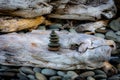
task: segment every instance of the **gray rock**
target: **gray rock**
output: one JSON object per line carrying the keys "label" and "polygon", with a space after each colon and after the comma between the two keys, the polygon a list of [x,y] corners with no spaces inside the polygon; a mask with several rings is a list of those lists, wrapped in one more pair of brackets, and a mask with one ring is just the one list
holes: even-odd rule
{"label": "gray rock", "polygon": [[65,74],[62,80],[71,80],[71,76],[66,74],[66,76]]}
{"label": "gray rock", "polygon": [[46,30],[46,27],[44,26],[40,26],[36,29],[41,30]]}
{"label": "gray rock", "polygon": [[50,25],[49,28],[51,30],[55,29],[53,30],[60,30],[58,29],[62,27],[62,25],[60,24],[52,24],[54,25]]}
{"label": "gray rock", "polygon": [[60,76],[53,76],[48,79],[50,80],[62,80],[62,77]]}
{"label": "gray rock", "polygon": [[37,80],[47,80],[47,78],[42,74],[37,72],[36,71],[35,76]]}
{"label": "gray rock", "polygon": [[58,75],[62,77],[65,75],[65,72],[61,71],[58,71],[57,74]]}
{"label": "gray rock", "polygon": [[95,33],[94,35],[97,37],[105,38],[105,35],[100,33]]}
{"label": "gray rock", "polygon": [[75,72],[73,71],[69,71],[68,70],[67,75],[71,77],[71,79],[73,79],[77,77],[79,75]]}
{"label": "gray rock", "polygon": [[67,74],[68,75],[73,76],[78,75],[76,72],[72,71],[68,71]]}
{"label": "gray rock", "polygon": [[31,68],[27,67],[21,67],[20,70],[21,71],[26,74],[34,74],[34,73]]}
{"label": "gray rock", "polygon": [[119,31],[120,29],[120,18],[117,19],[110,22],[112,23],[109,24],[110,28],[114,30],[115,31]]}
{"label": "gray rock", "polygon": [[32,71],[37,72],[41,72],[41,68],[36,67],[32,69],[34,70]]}
{"label": "gray rock", "polygon": [[117,35],[112,31],[108,31],[105,36],[107,37],[105,38],[116,41],[117,39]]}
{"label": "gray rock", "polygon": [[116,35],[120,36],[120,31],[118,31],[117,30]]}
{"label": "gray rock", "polygon": [[28,76],[23,75],[20,73],[18,73],[17,76],[19,79],[20,80],[30,80],[26,77]]}
{"label": "gray rock", "polygon": [[88,79],[86,80],[96,80],[92,77],[90,76],[86,78]]}
{"label": "gray rock", "polygon": [[109,78],[107,79],[109,80],[120,80],[120,77],[118,76],[113,76]]}
{"label": "gray rock", "polygon": [[92,71],[86,71],[88,72],[81,73],[80,76],[83,77],[94,76],[96,74]]}
{"label": "gray rock", "polygon": [[72,71],[68,71],[67,74],[64,75],[62,80],[74,80],[77,76],[78,78],[78,74],[76,72]]}
{"label": "gray rock", "polygon": [[44,69],[40,72],[43,74],[47,76],[52,76],[56,75],[57,72],[55,70],[51,69]]}
{"label": "gray rock", "polygon": [[120,42],[120,36],[117,36],[117,37],[116,41],[119,42]]}
{"label": "gray rock", "polygon": [[99,75],[95,75],[94,77],[96,80],[99,79],[106,79],[107,77],[108,76],[101,74],[97,74]]}
{"label": "gray rock", "polygon": [[95,70],[95,72],[94,70],[95,74],[101,74],[106,75],[106,73],[104,71],[100,70]]}
{"label": "gray rock", "polygon": [[113,53],[111,54],[115,55],[120,54],[120,49],[117,49],[111,52]]}
{"label": "gray rock", "polygon": [[40,16],[46,14],[51,13],[52,8],[53,7],[46,3],[50,1],[48,0],[0,0],[0,12],[1,14],[5,14],[9,15],[18,16],[26,18],[32,18],[38,16]]}
{"label": "gray rock", "polygon": [[27,77],[31,80],[36,80],[34,75],[28,75]]}

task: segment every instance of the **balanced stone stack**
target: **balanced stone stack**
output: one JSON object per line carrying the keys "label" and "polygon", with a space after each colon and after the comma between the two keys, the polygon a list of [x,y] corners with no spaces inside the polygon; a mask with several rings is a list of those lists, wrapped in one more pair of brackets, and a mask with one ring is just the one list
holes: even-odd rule
{"label": "balanced stone stack", "polygon": [[53,51],[59,51],[60,48],[59,39],[58,35],[56,34],[54,30],[53,30],[50,35],[50,43],[47,45],[49,46],[48,50]]}

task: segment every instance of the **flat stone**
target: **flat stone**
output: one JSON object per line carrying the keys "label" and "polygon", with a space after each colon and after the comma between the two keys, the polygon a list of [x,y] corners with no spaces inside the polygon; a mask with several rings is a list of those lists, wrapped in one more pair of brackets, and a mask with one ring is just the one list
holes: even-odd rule
{"label": "flat stone", "polygon": [[107,39],[113,40],[116,41],[117,39],[117,34],[116,36],[115,32],[111,31],[108,31],[105,35]]}
{"label": "flat stone", "polygon": [[37,80],[47,80],[47,78],[42,74],[37,72],[36,71],[35,76]]}
{"label": "flat stone", "polygon": [[79,75],[75,72],[73,71],[69,71],[68,70],[67,75],[71,77],[71,79],[75,80],[73,79],[75,78]]}
{"label": "flat stone", "polygon": [[94,76],[96,74],[92,71],[87,71],[85,72],[80,74],[81,78],[82,77]]}
{"label": "flat stone", "polygon": [[95,75],[94,78],[97,79],[106,79],[107,77],[108,76],[101,74],[97,74],[99,75]]}
{"label": "flat stone", "polygon": [[109,25],[111,29],[113,29],[115,31],[119,31],[120,29],[120,25],[119,27],[120,23],[120,18],[119,17],[118,19],[111,21]]}
{"label": "flat stone", "polygon": [[95,70],[95,72],[94,70],[95,74],[99,75],[97,74],[101,74],[105,75],[106,73],[104,71],[100,70]]}
{"label": "flat stone", "polygon": [[30,80],[26,77],[28,76],[23,75],[20,73],[18,73],[17,76],[19,79],[20,80]]}
{"label": "flat stone", "polygon": [[65,72],[61,71],[58,71],[57,74],[58,75],[62,77],[65,75]]}
{"label": "flat stone", "polygon": [[116,41],[119,42],[120,42],[120,36],[117,36],[117,37]]}
{"label": "flat stone", "polygon": [[88,79],[86,80],[94,80],[96,79],[90,76],[86,78]]}
{"label": "flat stone", "polygon": [[31,80],[36,80],[34,75],[28,75],[27,77]]}
{"label": "flat stone", "polygon": [[0,17],[0,22],[1,20],[0,25],[0,32],[5,32],[3,33],[8,32],[14,32],[23,30],[28,29],[32,29],[37,28],[37,26],[43,23],[45,19],[44,17],[37,17],[32,19],[26,18],[27,19],[21,18],[7,17]]}
{"label": "flat stone", "polygon": [[120,80],[120,76],[116,75],[113,76],[108,78],[108,80]]}
{"label": "flat stone", "polygon": [[56,75],[57,72],[55,70],[51,69],[42,69],[41,73],[47,76],[52,76]]}
{"label": "flat stone", "polygon": [[120,31],[118,31],[117,30],[116,35],[120,36]]}
{"label": "flat stone", "polygon": [[27,67],[21,67],[20,69],[23,73],[28,74],[34,74],[34,73],[31,68]]}
{"label": "flat stone", "polygon": [[105,35],[100,33],[95,33],[94,35],[97,37],[105,38]]}
{"label": "flat stone", "polygon": [[40,73],[42,69],[37,67],[33,68],[34,73],[35,72],[39,72]]}
{"label": "flat stone", "polygon": [[60,27],[61,29],[62,25],[60,24],[53,24],[49,26],[48,29],[53,30],[59,30]]}
{"label": "flat stone", "polygon": [[108,31],[104,29],[96,29],[95,32],[98,33],[106,33]]}
{"label": "flat stone", "polygon": [[50,80],[62,80],[62,77],[60,76],[53,76],[48,79]]}
{"label": "flat stone", "polygon": [[1,0],[0,3],[0,14],[9,15],[14,16],[18,16],[26,18],[32,18],[37,17],[42,15],[51,13],[53,7],[48,4],[49,0],[36,0],[38,1],[34,0],[20,0],[22,1],[14,0],[6,0],[8,1],[4,0]]}
{"label": "flat stone", "polygon": [[115,49],[117,50],[112,51],[112,55],[119,55],[120,53],[120,49]]}

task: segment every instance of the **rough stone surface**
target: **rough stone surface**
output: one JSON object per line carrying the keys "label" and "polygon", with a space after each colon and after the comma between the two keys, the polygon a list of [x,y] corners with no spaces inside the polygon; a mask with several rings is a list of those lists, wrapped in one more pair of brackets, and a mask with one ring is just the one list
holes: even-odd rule
{"label": "rough stone surface", "polygon": [[46,14],[51,13],[52,8],[53,7],[46,3],[50,1],[48,0],[0,0],[0,13],[4,15],[21,16],[19,17],[30,18],[31,18],[39,16]]}
{"label": "rough stone surface", "polygon": [[11,32],[18,31],[26,29],[29,29],[36,28],[38,25],[43,23],[45,19],[44,17],[38,17],[31,19],[18,18],[8,17],[0,17],[0,32]]}
{"label": "rough stone surface", "polygon": [[[36,30],[29,33],[24,34],[22,33],[20,34],[14,33],[2,35],[0,35],[0,64],[11,65],[18,65],[43,67],[47,67],[55,69],[64,70],[84,69],[92,69],[104,67],[103,66],[104,61],[109,60],[111,53],[111,51],[115,49],[116,48],[115,43],[111,40],[107,40],[97,37],[89,35],[84,34],[72,33],[66,32],[62,32],[56,31],[59,37],[59,42],[61,46],[60,51],[55,52],[51,51],[48,51],[49,36],[50,36],[51,31],[38,31]],[[75,50],[71,50],[71,44],[75,44],[79,45]]]}
{"label": "rough stone surface", "polygon": [[103,16],[110,19],[111,18],[114,16],[115,16],[116,12],[116,8],[114,4],[113,0],[81,0],[83,1],[79,0],[58,0],[60,1],[56,0],[58,1],[52,1],[51,4],[56,7],[52,14],[49,15],[49,17],[53,18],[68,19],[84,20],[92,20],[101,19],[102,17]]}

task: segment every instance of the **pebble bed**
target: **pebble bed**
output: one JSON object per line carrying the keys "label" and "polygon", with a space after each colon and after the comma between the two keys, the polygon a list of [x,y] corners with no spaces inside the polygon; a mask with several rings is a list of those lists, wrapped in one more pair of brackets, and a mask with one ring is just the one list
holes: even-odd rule
{"label": "pebble bed", "polygon": [[[107,28],[103,29],[97,29],[95,33],[96,34],[90,34],[92,35],[96,35],[94,36],[101,37],[106,39],[110,39],[115,41],[117,46],[117,49],[113,52],[112,53],[111,59],[108,61],[117,69],[117,73],[107,72],[105,72],[102,68],[93,70],[82,70],[66,71],[56,70],[45,68],[34,67],[20,66],[10,66],[0,65],[0,80],[120,80],[120,18],[119,18],[115,20],[112,20],[109,24]],[[49,25],[49,30],[52,29],[59,30],[62,25],[62,24],[57,23],[59,24],[54,24],[50,26]],[[46,27],[44,26],[39,26],[38,30],[39,29],[46,30]],[[72,28],[73,29],[69,29],[70,32],[74,32],[76,31]]]}

